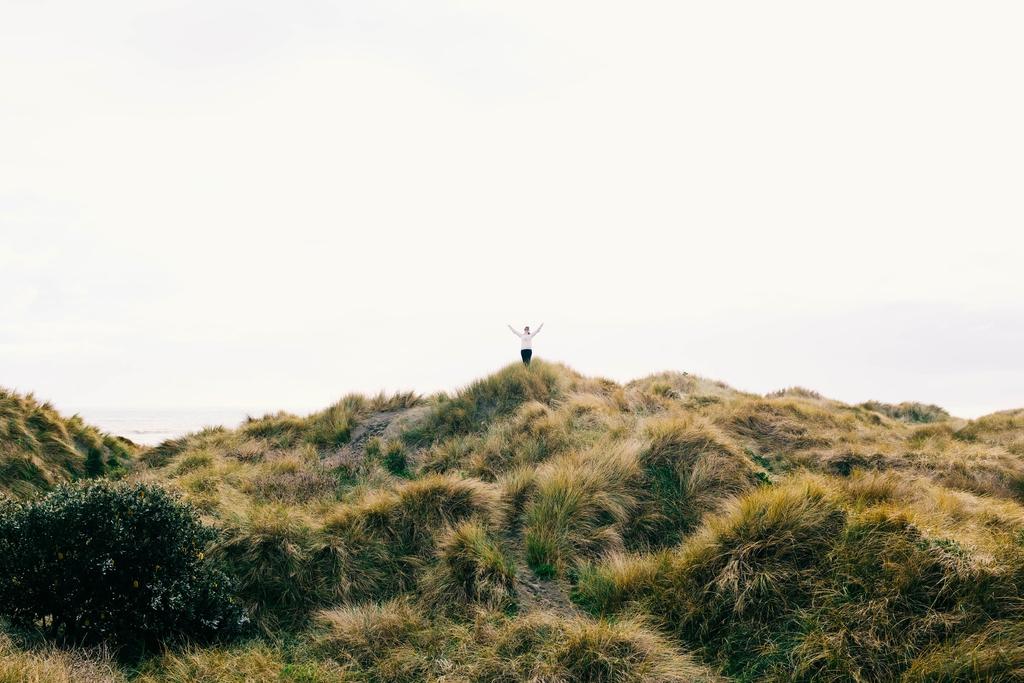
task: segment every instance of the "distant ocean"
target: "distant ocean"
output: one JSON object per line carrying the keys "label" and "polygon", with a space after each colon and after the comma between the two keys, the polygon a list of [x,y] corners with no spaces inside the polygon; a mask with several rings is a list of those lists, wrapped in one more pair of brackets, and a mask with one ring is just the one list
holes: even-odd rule
{"label": "distant ocean", "polygon": [[261,411],[249,411],[241,409],[216,409],[194,410],[97,409],[79,411],[83,419],[105,431],[115,435],[122,436],[138,444],[152,445],[196,431],[208,426],[222,426],[233,428],[243,421],[248,415],[263,415]]}

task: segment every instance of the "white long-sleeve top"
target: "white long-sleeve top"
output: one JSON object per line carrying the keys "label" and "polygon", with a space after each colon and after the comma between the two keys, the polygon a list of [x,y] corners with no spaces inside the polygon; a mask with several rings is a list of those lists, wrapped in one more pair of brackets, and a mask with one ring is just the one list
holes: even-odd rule
{"label": "white long-sleeve top", "polygon": [[524,332],[519,332],[510,325],[508,326],[512,333],[521,339],[521,349],[532,349],[532,341],[533,337],[540,333],[540,332],[543,327],[543,323],[530,333]]}

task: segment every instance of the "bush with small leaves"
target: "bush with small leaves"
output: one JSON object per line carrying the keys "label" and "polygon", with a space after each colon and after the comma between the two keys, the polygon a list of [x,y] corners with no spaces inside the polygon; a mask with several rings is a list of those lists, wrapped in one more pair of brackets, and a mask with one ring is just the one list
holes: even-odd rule
{"label": "bush with small leaves", "polygon": [[64,486],[39,499],[28,502],[0,501],[0,614],[15,624],[28,627],[41,625],[50,637],[65,643],[97,644],[103,643],[132,653],[169,639],[182,638],[202,641],[236,634],[248,620],[233,596],[231,581],[205,558],[204,552],[215,532],[201,524],[193,510],[156,486],[98,481]]}

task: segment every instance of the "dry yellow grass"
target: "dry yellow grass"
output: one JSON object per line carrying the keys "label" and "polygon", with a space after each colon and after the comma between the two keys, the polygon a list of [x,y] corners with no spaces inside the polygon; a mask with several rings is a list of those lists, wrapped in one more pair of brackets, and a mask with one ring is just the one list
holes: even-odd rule
{"label": "dry yellow grass", "polygon": [[695,662],[641,620],[625,619],[612,622],[534,612],[513,619],[496,613],[481,612],[471,622],[458,622],[442,618],[426,619],[407,602],[397,601],[384,604],[324,612],[320,617],[322,629],[317,638],[318,652],[348,667],[355,674],[370,672],[372,680],[403,681],[513,682],[518,681],[592,681],[596,683],[708,683],[721,680],[711,670]]}
{"label": "dry yellow grass", "polygon": [[125,683],[128,679],[111,661],[109,657],[100,653],[58,649],[53,647],[43,647],[32,649],[21,649],[15,646],[9,637],[0,632],[0,683]]}
{"label": "dry yellow grass", "polygon": [[[1015,680],[1021,673],[1024,585],[1024,411],[1007,411],[972,421],[954,419],[938,407],[915,403],[847,405],[798,386],[761,397],[686,373],[662,373],[621,385],[538,360],[529,368],[516,364],[450,395],[349,397],[308,417],[278,413],[251,420],[236,430],[213,428],[149,449],[134,477],[175,489],[222,532],[211,556],[224,560],[260,628],[248,643],[174,650],[141,665],[139,680],[569,681],[798,680]],[[7,644],[4,666],[69,667],[115,665],[49,650],[22,650]]]}

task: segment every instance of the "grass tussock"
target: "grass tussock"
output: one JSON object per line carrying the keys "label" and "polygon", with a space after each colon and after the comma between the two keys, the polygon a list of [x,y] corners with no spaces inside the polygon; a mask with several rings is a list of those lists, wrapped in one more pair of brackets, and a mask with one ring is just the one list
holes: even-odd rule
{"label": "grass tussock", "polygon": [[338,505],[318,517],[282,503],[256,504],[244,508],[226,521],[213,554],[239,582],[239,589],[255,623],[273,634],[303,623],[313,609],[337,602],[347,602],[391,596],[414,585],[422,568],[433,556],[439,534],[471,519],[486,527],[503,516],[499,492],[492,486],[476,481],[436,475],[370,493],[357,501]]}
{"label": "grass tussock", "polygon": [[524,512],[524,542],[527,562],[534,571],[543,576],[564,575],[581,560],[604,552],[624,548],[624,528],[634,513],[637,504],[636,485],[640,472],[637,448],[634,444],[621,444],[563,456],[544,465],[537,471],[535,488]]}
{"label": "grass tussock", "polygon": [[366,674],[369,680],[392,681],[429,681],[446,680],[474,682],[559,681],[694,683],[720,680],[708,669],[698,664],[641,621],[626,619],[613,622],[535,612],[514,619],[497,613],[481,613],[473,622],[459,622],[441,618],[430,620],[406,600],[327,612],[320,615],[321,631],[316,641],[319,652],[338,661],[356,675]]}
{"label": "grass tussock", "polygon": [[1024,627],[1018,622],[1004,622],[993,622],[982,630],[965,637],[959,638],[927,650],[914,659],[901,678],[902,683],[952,683],[956,681],[1011,681],[1024,680]]}
{"label": "grass tussock", "polygon": [[192,683],[198,681],[214,683],[340,683],[353,680],[340,666],[332,662],[293,656],[278,645],[256,641],[232,647],[221,646],[208,648],[188,647],[178,651],[170,651],[145,663],[140,672],[133,680],[139,683]]}
{"label": "grass tussock", "polygon": [[126,440],[106,434],[87,424],[78,415],[67,418],[59,414],[51,404],[38,401],[32,394],[22,395],[0,387],[0,493],[19,498],[26,498],[49,490],[61,483],[82,477],[119,476],[125,472],[136,450],[135,446]]}
{"label": "grass tussock", "polygon": [[556,456],[575,450],[586,450],[610,435],[623,436],[628,435],[628,427],[619,410],[608,397],[575,393],[566,396],[553,407],[537,401],[527,401],[506,419],[493,423],[486,431],[457,436],[440,441],[425,453],[421,467],[422,472],[459,472],[492,482],[513,469],[534,467]]}
{"label": "grass tussock", "polygon": [[[238,517],[242,509],[273,503],[294,507],[311,517],[321,517],[321,511],[369,489],[390,485],[395,478],[410,477],[410,452],[398,438],[399,431],[385,441],[376,437],[362,440],[356,449],[349,442],[365,423],[377,420],[377,424],[425,409],[422,398],[412,392],[371,397],[350,395],[325,409],[303,417],[281,412],[247,420],[236,431],[214,426],[143,451],[139,459],[148,467],[137,475],[144,480],[165,483],[182,492],[186,500],[223,525]],[[378,452],[371,453],[371,444],[379,444]]]}
{"label": "grass tussock", "polygon": [[646,442],[639,457],[643,478],[638,487],[639,511],[630,525],[629,537],[633,545],[656,547],[674,545],[700,521],[704,514],[717,508],[723,501],[750,489],[759,482],[758,469],[731,439],[707,421],[684,414],[656,418],[646,423],[643,432]]}
{"label": "grass tussock", "polygon": [[358,395],[351,395],[322,410],[303,417],[284,412],[266,415],[258,418],[248,418],[241,428],[242,433],[255,438],[262,439],[275,448],[291,448],[300,443],[308,443],[319,449],[332,449],[343,445],[348,441],[352,431],[360,417],[370,412],[367,399]]}
{"label": "grass tussock", "polygon": [[248,508],[227,524],[213,550],[213,555],[238,582],[239,592],[254,622],[270,632],[291,626],[301,620],[309,610],[321,600],[326,589],[323,576],[316,572],[311,561],[316,549],[315,527],[309,519],[298,511],[279,504],[266,504]]}
{"label": "grass tussock", "polygon": [[1024,409],[999,412],[985,416],[971,422],[957,433],[957,437],[962,440],[982,443],[1003,448],[1011,454],[1024,457]]}
{"label": "grass tussock", "polygon": [[946,640],[952,634],[972,632],[985,625],[986,618],[1019,614],[1022,604],[1018,582],[988,564],[977,561],[964,547],[949,539],[926,537],[916,526],[911,515],[903,509],[879,507],[852,517],[829,558],[834,573],[830,586],[819,588],[813,605],[800,624],[798,644],[793,648],[792,658],[797,664],[796,671],[803,680],[831,679],[896,680],[910,666],[917,654]]}
{"label": "grass tussock", "polygon": [[753,395],[737,391],[725,383],[684,372],[662,372],[629,382],[624,388],[626,392],[625,398],[630,408],[642,413],[659,412],[667,407],[682,405],[693,408],[712,405],[742,397],[749,397]]}
{"label": "grass tussock", "polygon": [[500,500],[498,492],[493,486],[475,480],[439,475],[433,475],[409,482],[384,493],[367,496],[352,508],[352,513],[362,518],[367,528],[387,539],[390,545],[401,555],[419,555],[431,545],[438,530],[472,518],[487,520],[500,513]]}
{"label": "grass tussock", "polygon": [[813,401],[797,399],[788,396],[774,399],[741,401],[731,406],[721,418],[725,429],[748,441],[763,451],[788,451],[827,446],[832,442],[830,431],[838,426],[843,418]]}
{"label": "grass tussock", "polygon": [[239,430],[243,435],[264,441],[270,448],[289,449],[301,444],[308,444],[321,451],[328,451],[342,446],[348,442],[354,429],[361,420],[372,414],[397,412],[415,407],[422,403],[422,398],[411,392],[390,395],[382,394],[369,398],[355,394],[347,395],[333,405],[304,417],[285,412],[270,414],[257,418],[249,417]]}
{"label": "grass tussock", "polygon": [[481,482],[438,475],[433,475],[386,491],[372,493],[357,502],[340,506],[325,516],[317,552],[318,571],[327,578],[333,589],[332,598],[342,601],[386,597],[410,588],[424,566],[433,555],[440,535],[448,529],[472,520],[487,529],[502,513],[499,495],[494,487]]}
{"label": "grass tussock", "polygon": [[406,438],[413,443],[429,443],[453,436],[480,431],[489,421],[509,415],[524,403],[531,400],[543,403],[549,403],[557,398],[571,380],[570,371],[563,367],[539,361],[529,366],[517,364],[508,366],[497,373],[474,383],[451,397],[442,395],[433,408],[424,423],[406,433]]}
{"label": "grass tussock", "polygon": [[885,415],[890,418],[913,423],[932,423],[950,419],[950,414],[944,409],[935,405],[916,402],[904,402],[897,404],[884,403],[876,401],[869,401],[859,405],[864,408]]}
{"label": "grass tussock", "polygon": [[290,451],[268,453],[262,462],[255,465],[241,476],[238,488],[245,494],[253,499],[285,503],[303,503],[311,500],[329,498],[339,487],[338,476],[323,465],[314,447],[310,445]]}
{"label": "grass tussock", "polygon": [[826,400],[824,396],[818,392],[804,387],[794,386],[772,392],[766,395],[766,398],[770,398],[793,397],[821,401]]}
{"label": "grass tussock", "polygon": [[502,507],[506,514],[505,518],[501,525],[506,529],[512,531],[518,530],[522,522],[522,517],[527,504],[536,491],[536,469],[528,467],[521,467],[504,474],[497,480],[496,485],[501,493]]}
{"label": "grass tussock", "polygon": [[495,537],[480,522],[470,521],[461,524],[447,532],[439,541],[436,553],[437,563],[432,570],[426,573],[419,591],[427,603],[437,609],[448,610],[469,605],[481,605],[494,610],[510,610],[516,605],[515,564],[509,553]]}
{"label": "grass tussock", "polygon": [[761,489],[733,502],[722,514],[713,518],[664,563],[664,556],[633,563],[620,562],[593,572],[577,590],[582,601],[603,614],[634,600],[647,606],[685,640],[712,652],[725,643],[730,650],[749,651],[756,648],[783,615],[806,604],[818,569],[846,519],[833,491],[811,478],[784,486]]}
{"label": "grass tussock", "polygon": [[933,480],[949,488],[969,491],[983,495],[987,494],[1024,501],[1024,459],[999,446],[969,440],[945,426],[929,425],[912,430],[908,439],[906,449],[897,463],[904,464],[926,473]]}
{"label": "grass tussock", "polygon": [[[965,517],[991,513],[980,500],[972,512],[966,499],[956,512],[937,486],[928,492],[894,476],[869,473],[845,481],[806,476],[754,491],[738,499],[674,551],[651,555],[613,556],[581,570],[575,596],[578,603],[601,615],[636,608],[650,613],[663,627],[735,676],[773,680],[897,680],[914,666],[922,670],[928,652],[943,651],[992,628],[993,620],[1010,619],[1024,610],[1024,556],[1008,531],[1019,527],[1020,518],[1003,518],[1006,528],[989,531],[995,543],[973,545],[979,534],[958,536]],[[1011,646],[998,631],[993,654]]]}
{"label": "grass tussock", "polygon": [[117,667],[109,655],[101,651],[87,651],[71,649],[60,649],[48,646],[19,648],[7,634],[0,633],[0,683],[126,683],[127,678]]}

